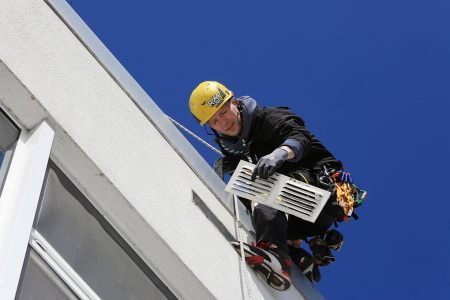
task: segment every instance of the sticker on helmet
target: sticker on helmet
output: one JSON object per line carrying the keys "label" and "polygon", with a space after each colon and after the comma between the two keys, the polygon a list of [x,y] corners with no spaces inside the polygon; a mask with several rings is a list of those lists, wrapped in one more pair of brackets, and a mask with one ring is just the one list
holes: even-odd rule
{"label": "sticker on helmet", "polygon": [[205,105],[206,101],[205,101],[200,105]]}
{"label": "sticker on helmet", "polygon": [[220,86],[217,86],[217,88],[219,92],[222,99],[224,99],[226,96],[224,92],[218,87]]}
{"label": "sticker on helmet", "polygon": [[[214,94],[208,102],[207,102],[210,107],[212,107],[216,106],[217,109],[226,97],[226,95],[217,85],[218,92]],[[226,92],[229,94],[227,90]]]}
{"label": "sticker on helmet", "polygon": [[217,109],[219,106],[223,101],[218,91],[217,93],[210,98],[212,99],[207,102],[210,107],[214,107],[216,105]]}

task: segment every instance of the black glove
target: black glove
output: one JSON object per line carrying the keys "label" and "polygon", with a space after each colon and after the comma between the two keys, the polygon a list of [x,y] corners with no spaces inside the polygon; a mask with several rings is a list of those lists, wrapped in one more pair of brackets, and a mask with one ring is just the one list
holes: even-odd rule
{"label": "black glove", "polygon": [[222,174],[232,174],[234,171],[237,165],[237,163],[228,157],[222,157],[218,159],[217,159],[214,164],[213,170],[217,172],[218,176],[223,180],[224,179],[224,175]]}
{"label": "black glove", "polygon": [[262,157],[258,162],[254,169],[251,179],[253,181],[255,181],[257,175],[262,178],[266,178],[273,175],[278,168],[282,165],[287,158],[288,158],[289,154],[287,150],[281,148],[277,148],[270,154]]}
{"label": "black glove", "polygon": [[216,172],[217,172],[218,176],[223,180],[224,180],[223,169],[223,157],[218,159],[217,159],[214,164],[213,170]]}

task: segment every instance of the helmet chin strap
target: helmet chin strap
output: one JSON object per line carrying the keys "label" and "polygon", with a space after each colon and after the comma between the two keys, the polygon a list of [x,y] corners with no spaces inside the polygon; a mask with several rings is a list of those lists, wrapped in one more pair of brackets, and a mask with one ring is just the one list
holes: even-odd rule
{"label": "helmet chin strap", "polygon": [[210,128],[213,132],[213,134],[209,133],[207,130],[206,123],[204,127],[206,132],[209,135],[216,135],[214,136],[220,140],[221,139],[232,140],[236,138],[221,135],[221,134],[212,128],[210,126]]}
{"label": "helmet chin strap", "polygon": [[238,102],[238,110],[240,114],[241,121],[242,127],[241,125],[241,130],[238,135],[238,138],[241,138],[244,130],[244,118],[242,112],[242,106],[241,102],[240,102],[236,100],[234,100]]}

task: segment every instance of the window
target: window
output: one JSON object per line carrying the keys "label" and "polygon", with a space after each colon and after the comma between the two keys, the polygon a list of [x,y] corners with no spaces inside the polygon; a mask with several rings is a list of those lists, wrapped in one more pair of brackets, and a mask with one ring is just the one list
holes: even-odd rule
{"label": "window", "polygon": [[[67,264],[69,271],[67,276],[73,278],[80,277],[82,282],[100,299],[177,299],[172,293],[103,217],[62,171],[50,160],[45,177],[39,205],[33,227],[35,240],[49,253],[54,253],[62,263]],[[47,268],[41,266],[44,262],[40,262],[40,268],[36,267],[38,261],[34,252],[29,250],[28,264],[22,274],[18,294],[22,294],[30,288],[26,285],[35,284],[34,280],[27,280],[28,273],[35,272],[42,272]],[[50,279],[56,283],[51,286],[62,286],[58,283],[59,277],[52,275],[38,279],[44,281]],[[63,289],[54,287],[52,292],[69,294]]]}
{"label": "window", "polygon": [[0,194],[3,187],[3,185],[9,165],[20,131],[10,119],[0,110]]}

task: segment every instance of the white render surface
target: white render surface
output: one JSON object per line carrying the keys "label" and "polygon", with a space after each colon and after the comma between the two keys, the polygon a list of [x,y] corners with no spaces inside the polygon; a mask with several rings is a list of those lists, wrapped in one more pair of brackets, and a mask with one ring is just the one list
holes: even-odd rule
{"label": "white render surface", "polygon": [[[195,191],[232,234],[236,235],[236,227],[233,219],[224,207],[115,81],[54,12],[44,0],[2,0],[0,26],[0,106],[29,129],[46,119],[56,131],[51,153],[51,157],[76,184],[169,287],[179,299],[247,299],[247,293],[241,272],[240,258],[220,233],[192,201],[192,191]],[[253,299],[302,299],[301,293],[293,287],[284,293],[275,291],[257,277],[247,266]]]}

